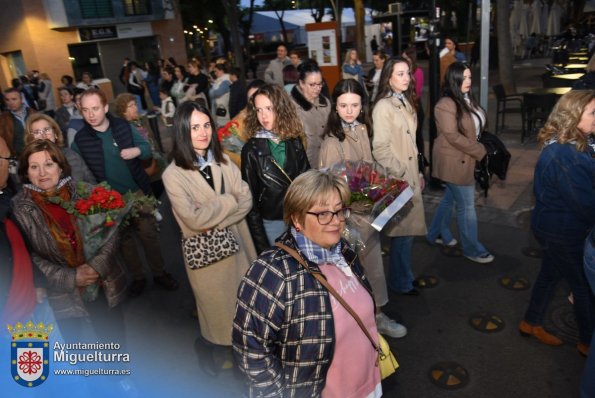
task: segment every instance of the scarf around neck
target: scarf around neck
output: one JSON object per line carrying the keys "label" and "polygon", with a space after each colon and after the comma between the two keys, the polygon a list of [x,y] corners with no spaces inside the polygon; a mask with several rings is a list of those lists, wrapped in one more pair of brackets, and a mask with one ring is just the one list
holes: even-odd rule
{"label": "scarf around neck", "polygon": [[329,249],[323,248],[306,237],[303,233],[299,232],[293,227],[290,230],[301,252],[305,255],[306,259],[318,265],[327,264],[332,264],[338,267],[346,276],[351,277],[353,276],[353,272],[342,254],[342,245],[341,241]]}
{"label": "scarf around neck", "polygon": [[269,130],[267,130],[263,128],[255,133],[254,138],[259,138],[270,139],[276,142],[280,142],[281,140],[278,134],[276,134],[273,132]]}
{"label": "scarf around neck", "polygon": [[70,177],[61,180],[61,182],[55,189],[51,190],[31,189],[28,186],[35,187],[31,184],[26,184],[23,188],[31,190],[31,198],[41,211],[50,234],[53,238],[58,252],[62,255],[68,266],[74,268],[85,263],[83,240],[74,215],[68,213],[66,209],[57,204],[51,202],[49,198],[58,197],[66,201],[71,200],[70,186],[66,183],[70,181]]}
{"label": "scarf around neck", "polygon": [[214,157],[213,153],[211,149],[208,149],[206,159],[204,157],[197,154],[194,164],[202,171],[207,167],[211,166],[212,165],[214,161]]}

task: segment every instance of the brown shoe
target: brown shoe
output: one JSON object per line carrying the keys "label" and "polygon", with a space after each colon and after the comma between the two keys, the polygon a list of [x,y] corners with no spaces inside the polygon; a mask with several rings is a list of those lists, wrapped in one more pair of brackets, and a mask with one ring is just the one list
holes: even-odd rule
{"label": "brown shoe", "polygon": [[546,345],[557,346],[564,344],[559,338],[549,333],[541,326],[532,326],[524,320],[520,322],[519,328],[520,334],[524,336],[533,336]]}
{"label": "brown shoe", "polygon": [[591,347],[584,343],[578,343],[577,345],[577,349],[582,356],[587,357],[588,357],[588,353],[590,348]]}

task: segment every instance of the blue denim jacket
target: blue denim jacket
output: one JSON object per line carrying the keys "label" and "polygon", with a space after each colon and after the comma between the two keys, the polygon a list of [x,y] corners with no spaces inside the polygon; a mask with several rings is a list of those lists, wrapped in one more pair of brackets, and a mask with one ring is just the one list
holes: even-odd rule
{"label": "blue denim jacket", "polygon": [[574,144],[566,144],[552,143],[544,148],[537,162],[534,178],[534,191],[536,198],[536,203],[532,216],[532,228],[538,238],[562,243],[575,244],[579,242],[584,242],[590,230],[595,224],[595,160],[590,152],[578,152]]}

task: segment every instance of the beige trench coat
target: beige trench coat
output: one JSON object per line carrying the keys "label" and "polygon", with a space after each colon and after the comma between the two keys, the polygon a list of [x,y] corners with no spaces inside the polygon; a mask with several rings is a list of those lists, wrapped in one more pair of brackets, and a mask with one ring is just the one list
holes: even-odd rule
{"label": "beige trench coat", "polygon": [[[190,237],[206,229],[229,227],[240,243],[240,251],[234,255],[202,269],[185,268],[194,294],[199,318],[199,322],[202,336],[210,342],[221,345],[231,345],[232,322],[234,317],[237,291],[241,280],[251,263],[257,256],[245,218],[252,206],[252,197],[247,183],[242,180],[240,170],[225,154],[228,164],[215,164],[211,166],[215,192],[198,171],[186,170],[171,163],[163,174],[163,181],[172,206],[173,213],[184,237]],[[225,193],[220,194],[223,175]]]}
{"label": "beige trench coat", "polygon": [[[355,226],[360,235],[360,239],[364,244],[364,249],[359,252],[360,260],[373,291],[376,306],[380,307],[388,304],[388,294],[381,250],[380,234],[371,226],[368,215],[353,213],[347,224]],[[345,130],[346,137],[342,143],[335,137],[324,137],[321,147],[320,156],[320,168],[329,167],[334,164],[348,160],[352,161],[363,160],[369,162],[373,161],[368,134],[365,125],[361,124],[356,127],[354,132]]]}
{"label": "beige trench coat", "polygon": [[373,153],[374,158],[387,169],[389,173],[408,182],[415,194],[412,199],[413,207],[398,223],[392,222],[385,227],[384,232],[389,237],[425,235],[426,231],[424,209],[421,191],[421,177],[418,167],[418,152],[415,141],[415,137],[417,125],[417,118],[414,108],[405,99],[405,106],[397,97],[383,98],[376,104],[373,110],[373,124],[374,128]]}

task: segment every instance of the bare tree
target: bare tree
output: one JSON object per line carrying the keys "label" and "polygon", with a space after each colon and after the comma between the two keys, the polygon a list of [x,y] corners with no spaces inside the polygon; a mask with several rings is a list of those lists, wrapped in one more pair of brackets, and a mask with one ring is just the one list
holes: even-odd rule
{"label": "bare tree", "polygon": [[235,64],[240,68],[242,72],[239,78],[243,79],[245,75],[245,70],[244,61],[241,42],[240,37],[238,9],[237,0],[224,0],[223,4],[226,10],[228,23],[230,28],[231,38],[231,46],[235,60]]}
{"label": "bare tree", "polygon": [[512,45],[510,32],[509,15],[509,0],[497,0],[496,17],[496,25],[498,36],[498,49],[499,71],[500,83],[503,84],[507,92],[511,93],[516,91],[515,86],[512,63],[513,63],[512,50]]}
{"label": "bare tree", "polygon": [[310,9],[311,9],[311,14],[315,22],[318,23],[322,22],[322,20],[325,14],[325,9],[326,1],[324,0],[308,0],[308,4]]}
{"label": "bare tree", "polygon": [[339,0],[329,0],[331,4],[335,21],[336,21],[337,30],[337,34],[339,43],[339,47],[342,40],[341,19],[343,7],[343,3]]}
{"label": "bare tree", "polygon": [[283,37],[283,41],[287,44],[288,43],[287,30],[286,30],[283,18],[284,18],[284,13],[287,8],[287,0],[264,0],[265,7],[266,7],[274,11],[279,21],[281,28]]}

